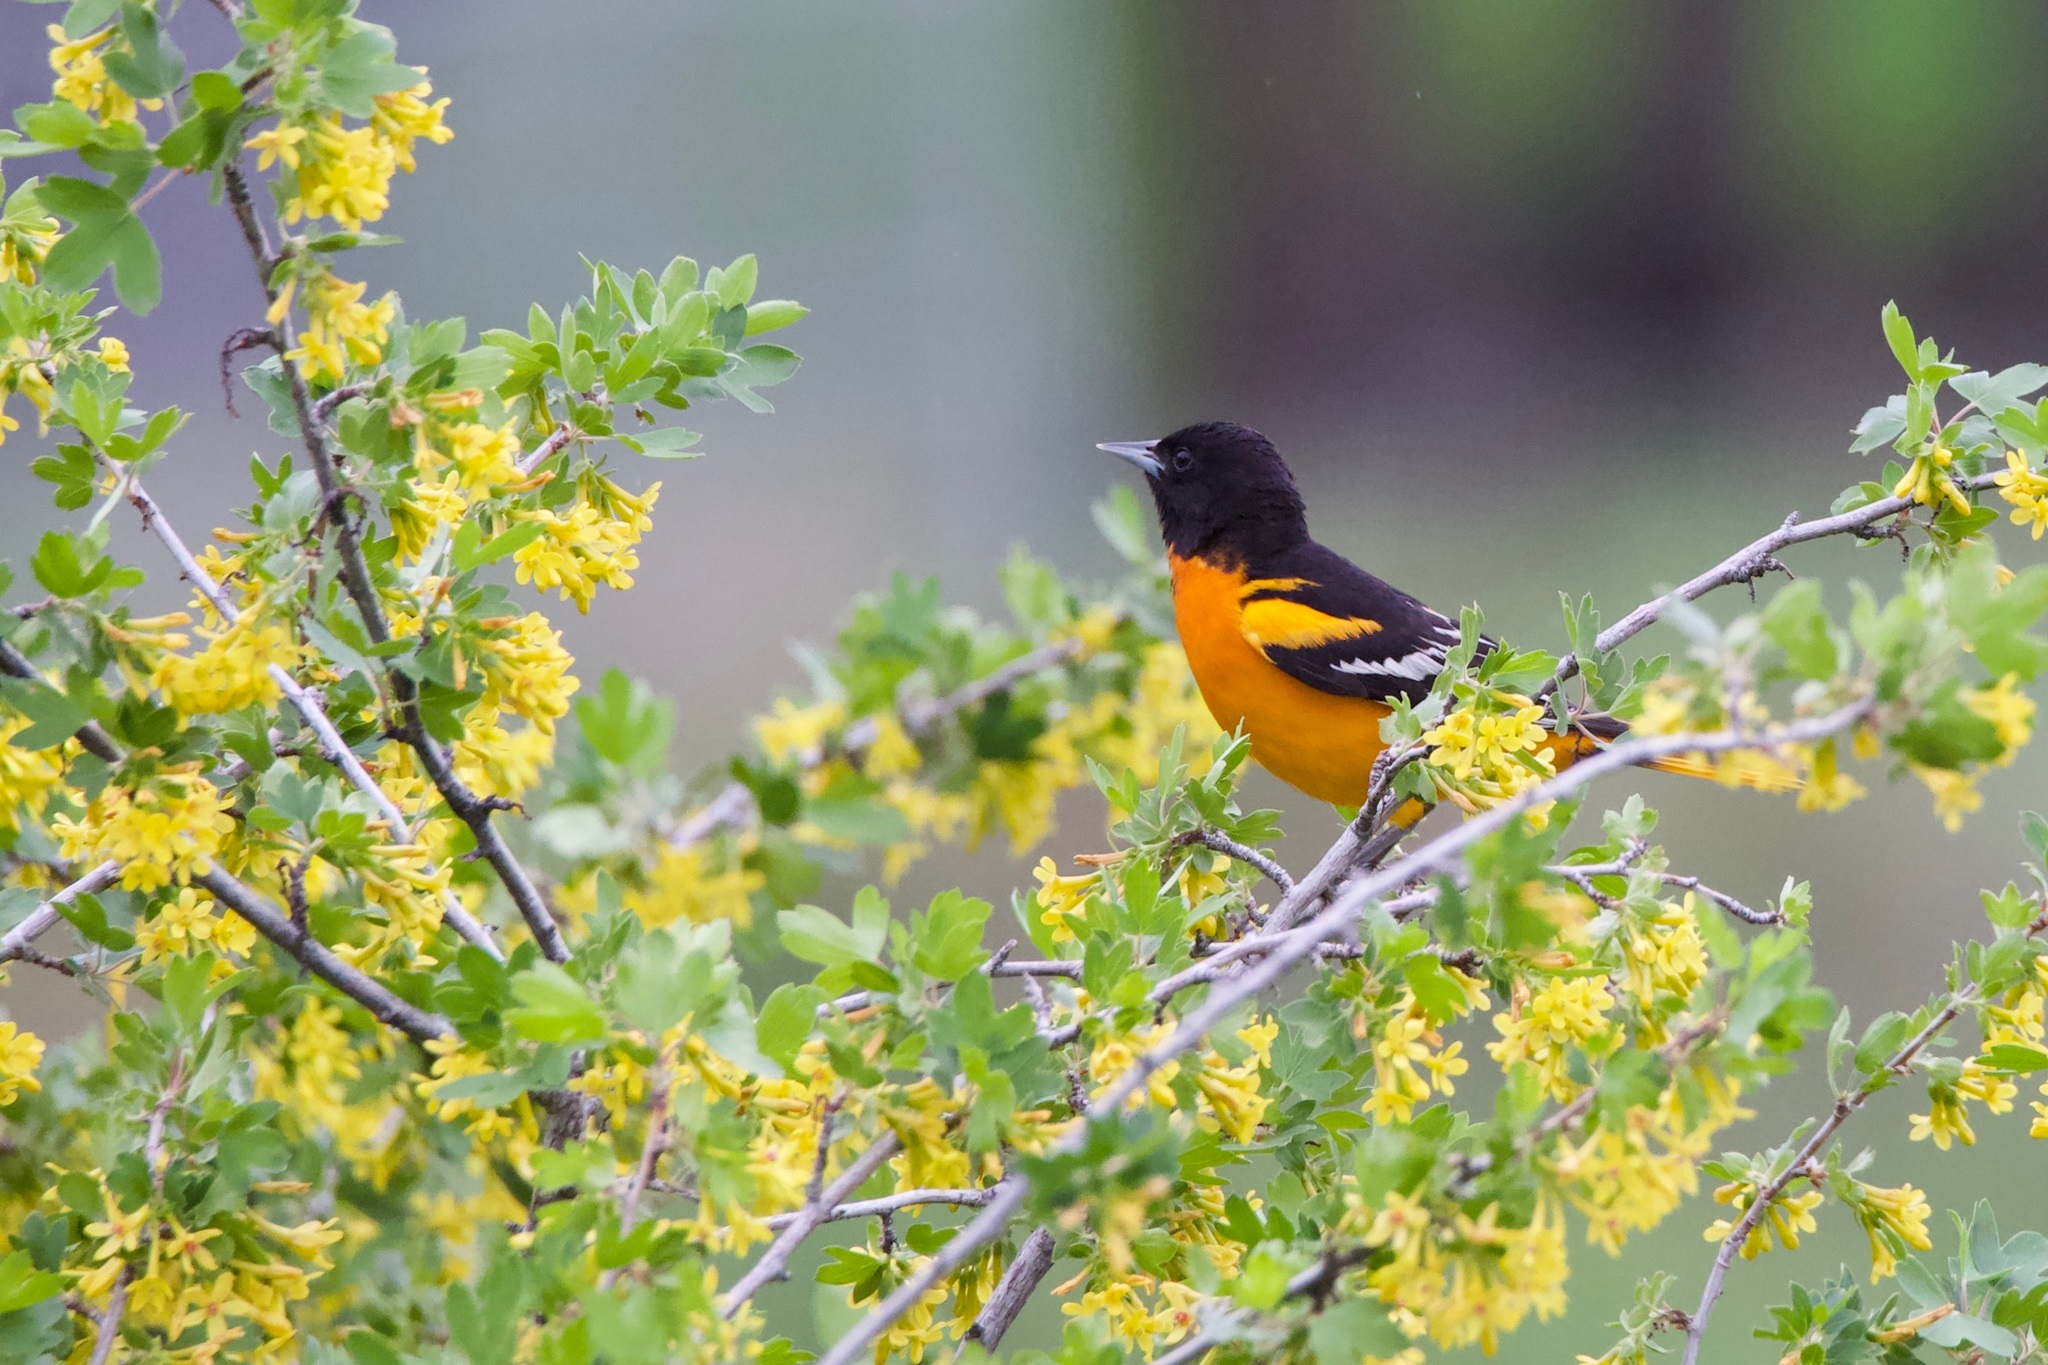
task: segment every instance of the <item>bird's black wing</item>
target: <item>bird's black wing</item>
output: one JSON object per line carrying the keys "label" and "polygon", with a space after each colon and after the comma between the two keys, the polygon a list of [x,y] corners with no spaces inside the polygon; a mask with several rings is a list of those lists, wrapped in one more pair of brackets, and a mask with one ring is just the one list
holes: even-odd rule
{"label": "bird's black wing", "polygon": [[[1289,675],[1326,693],[1385,701],[1397,696],[1414,700],[1424,696],[1462,635],[1456,622],[1361,569],[1334,552],[1313,542],[1260,564],[1249,572],[1240,596],[1241,629],[1248,642]],[[1478,657],[1483,658],[1495,645],[1482,637]]]}

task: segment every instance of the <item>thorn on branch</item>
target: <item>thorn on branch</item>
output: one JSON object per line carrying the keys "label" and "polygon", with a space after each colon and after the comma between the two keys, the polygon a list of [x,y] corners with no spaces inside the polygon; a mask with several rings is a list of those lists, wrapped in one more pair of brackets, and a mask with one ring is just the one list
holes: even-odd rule
{"label": "thorn on branch", "polygon": [[241,328],[232,333],[223,344],[219,354],[219,374],[226,409],[231,418],[240,418],[235,404],[232,385],[231,362],[233,356],[241,351],[268,346],[282,355],[285,348],[276,330],[267,328]]}

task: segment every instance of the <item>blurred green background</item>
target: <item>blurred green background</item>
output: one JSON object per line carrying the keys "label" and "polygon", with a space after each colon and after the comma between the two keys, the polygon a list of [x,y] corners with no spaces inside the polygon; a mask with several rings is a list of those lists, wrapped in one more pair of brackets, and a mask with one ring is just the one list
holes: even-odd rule
{"label": "blurred green background", "polygon": [[[719,758],[776,689],[801,682],[786,644],[829,634],[853,592],[900,570],[941,575],[952,598],[999,611],[995,565],[1019,539],[1078,576],[1113,574],[1086,507],[1124,473],[1091,445],[1217,417],[1271,434],[1300,474],[1320,538],[1445,609],[1476,600],[1507,636],[1559,648],[1558,591],[1593,592],[1610,617],[1876,468],[1844,453],[1851,423],[1899,380],[1875,324],[1887,297],[1973,365],[2043,360],[2046,10],[2034,4],[1439,1],[1410,4],[882,0],[791,3],[364,3],[453,101],[454,140],[399,184],[384,224],[405,242],[351,263],[421,316],[464,314],[476,331],[581,292],[579,253],[629,267],[760,253],[764,295],[800,298],[815,313],[788,336],[807,361],[769,419],[719,407],[695,414],[709,459],[657,471],[666,483],[637,590],[562,623],[587,682],[616,664],[678,699],[677,760],[688,770]],[[1950,940],[1981,930],[1975,889],[2007,878],[2020,853],[2009,812],[2048,801],[2040,754],[1986,780],[1987,812],[1949,836],[1917,786],[1881,790],[1845,815],[1791,820],[1789,802],[1644,776],[1679,865],[1759,901],[1791,874],[1814,882],[1821,978],[1864,1018],[1935,988]],[[216,350],[261,304],[230,224],[195,184],[176,184],[146,211],[167,255],[163,306],[115,328],[135,350],[138,396],[198,414],[151,485],[189,535],[227,520],[251,450],[277,451],[259,418],[230,419],[220,403]],[[1936,1205],[1992,1190],[2008,1230],[2048,1213],[2041,1148],[2025,1140],[2027,1091],[1973,1152],[1942,1159],[1904,1140],[1909,1097],[1889,1095],[1850,1134],[1881,1149],[1877,1178],[1927,1185]],[[1508,1360],[1599,1352],[1636,1276],[1665,1265],[1689,1302],[1709,1259],[1704,1198],[1617,1260],[1579,1249],[1569,1318],[1507,1339]],[[1776,1358],[1744,1333],[1786,1281],[1868,1261],[1838,1212],[1807,1250],[1738,1270],[1710,1352],[1715,1360]],[[24,434],[0,458],[0,553],[19,561],[52,514]],[[45,99],[48,7],[0,7],[0,100]],[[957,882],[1002,902],[1021,875],[999,849],[919,867],[899,901]],[[1760,1146],[1826,1100],[1818,1076],[1779,1083],[1734,1140]],[[78,998],[19,970],[6,1008],[46,1034],[85,1026]],[[1286,861],[1305,867],[1336,829],[1334,816],[1257,777],[1253,795],[1291,811]],[[1895,553],[1835,545],[1798,552],[1801,574],[1895,580]],[[197,62],[220,37],[208,7],[187,3],[173,30]],[[1100,803],[1070,801],[1061,849],[1095,840]],[[808,1311],[808,1291],[786,1288],[770,1311]],[[2009,537],[2012,563],[2043,550]]]}

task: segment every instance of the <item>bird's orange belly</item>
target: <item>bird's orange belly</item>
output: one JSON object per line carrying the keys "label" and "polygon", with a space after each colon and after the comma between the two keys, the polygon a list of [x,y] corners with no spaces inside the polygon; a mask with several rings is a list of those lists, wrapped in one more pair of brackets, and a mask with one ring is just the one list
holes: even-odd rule
{"label": "bird's orange belly", "polygon": [[1253,758],[1282,780],[1318,799],[1347,806],[1362,805],[1369,788],[1373,762],[1384,747],[1378,726],[1389,710],[1377,701],[1329,694],[1299,682],[1271,662],[1245,639],[1239,626],[1238,575],[1195,561],[1180,561],[1173,565],[1177,624],[1196,683],[1211,714],[1226,731],[1242,727],[1251,740]]}

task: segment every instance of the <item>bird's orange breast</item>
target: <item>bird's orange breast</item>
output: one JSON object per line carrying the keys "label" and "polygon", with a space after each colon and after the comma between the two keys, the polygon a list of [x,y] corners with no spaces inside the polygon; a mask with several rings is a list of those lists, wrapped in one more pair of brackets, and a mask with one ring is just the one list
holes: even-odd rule
{"label": "bird's orange breast", "polygon": [[1210,713],[1226,731],[1242,726],[1251,741],[1254,758],[1275,775],[1313,797],[1337,804],[1359,806],[1367,796],[1373,762],[1384,746],[1378,728],[1389,708],[1371,699],[1333,695],[1303,683],[1273,664],[1247,637],[1243,619],[1246,572],[1197,558],[1169,557],[1178,630],[1195,679]]}

